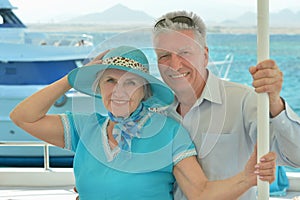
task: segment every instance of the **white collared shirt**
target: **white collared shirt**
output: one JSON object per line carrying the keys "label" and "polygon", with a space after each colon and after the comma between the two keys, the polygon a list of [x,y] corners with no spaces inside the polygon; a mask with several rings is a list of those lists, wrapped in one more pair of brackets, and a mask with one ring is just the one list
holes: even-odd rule
{"label": "white collared shirt", "polygon": [[[159,110],[159,111],[181,122],[189,131],[198,152],[198,159],[207,177],[211,180],[219,180],[231,177],[242,171],[253,150],[257,137],[257,95],[253,89],[247,86],[242,84],[225,81],[217,77],[209,71],[207,82],[201,97],[195,103],[187,114],[182,118],[176,111],[178,104],[177,99],[173,104],[167,108]],[[287,165],[295,167],[300,167],[300,119],[289,106],[286,102],[285,105],[287,109],[274,118],[270,119],[270,145],[271,151],[277,151],[278,165]],[[242,199],[255,199],[255,188],[243,195]],[[184,199],[179,196],[183,194],[177,192],[174,199]]]}

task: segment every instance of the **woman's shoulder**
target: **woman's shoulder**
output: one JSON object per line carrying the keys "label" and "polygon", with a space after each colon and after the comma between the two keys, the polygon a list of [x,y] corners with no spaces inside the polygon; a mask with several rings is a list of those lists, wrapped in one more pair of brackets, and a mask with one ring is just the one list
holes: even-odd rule
{"label": "woman's shoulder", "polygon": [[66,112],[66,115],[70,118],[76,122],[79,121],[97,121],[101,122],[105,120],[108,117],[106,116],[96,112],[92,113],[87,113],[71,112]]}

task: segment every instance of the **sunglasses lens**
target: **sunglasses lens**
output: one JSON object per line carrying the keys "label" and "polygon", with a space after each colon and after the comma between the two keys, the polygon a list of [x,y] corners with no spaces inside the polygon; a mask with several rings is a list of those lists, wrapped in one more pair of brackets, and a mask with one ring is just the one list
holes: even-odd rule
{"label": "sunglasses lens", "polygon": [[189,26],[193,26],[195,25],[192,19],[188,17],[184,16],[176,16],[178,17],[174,17],[171,21],[175,23],[183,23],[188,25]]}
{"label": "sunglasses lens", "polygon": [[[191,18],[184,16],[176,16],[176,17],[169,19],[174,23],[181,23],[186,24],[190,27],[196,26],[195,25],[195,24]],[[154,27],[162,26],[163,27],[165,26],[164,21],[165,23],[166,19],[162,19],[160,20],[156,23]]]}

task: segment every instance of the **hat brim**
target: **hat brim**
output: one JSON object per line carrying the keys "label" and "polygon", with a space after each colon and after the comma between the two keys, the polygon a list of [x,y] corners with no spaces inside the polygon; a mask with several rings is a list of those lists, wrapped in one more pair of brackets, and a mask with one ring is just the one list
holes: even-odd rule
{"label": "hat brim", "polygon": [[93,85],[96,78],[98,72],[108,69],[117,69],[129,72],[137,75],[147,80],[151,87],[152,92],[152,96],[147,99],[144,103],[149,107],[156,107],[170,105],[174,100],[174,95],[171,89],[164,83],[160,80],[151,75],[135,69],[129,69],[131,68],[116,65],[96,64],[94,65],[81,67],[73,69],[68,75],[68,79],[69,83],[72,87],[78,91],[88,95],[93,96],[97,98],[102,98],[100,93],[93,90]]}

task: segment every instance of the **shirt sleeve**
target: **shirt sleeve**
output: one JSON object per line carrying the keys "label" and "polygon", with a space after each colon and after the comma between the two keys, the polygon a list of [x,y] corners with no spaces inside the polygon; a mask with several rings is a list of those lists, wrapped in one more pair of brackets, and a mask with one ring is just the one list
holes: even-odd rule
{"label": "shirt sleeve", "polygon": [[61,119],[64,129],[64,140],[65,144],[64,149],[66,149],[75,152],[79,141],[79,135],[75,125],[73,114],[70,112],[65,112],[67,113],[63,114],[60,115]]}
{"label": "shirt sleeve", "polygon": [[273,137],[271,138],[272,150],[277,152],[278,156],[278,165],[286,165],[299,168],[300,166],[300,148],[299,144],[300,138],[300,118],[290,107],[286,102],[285,104],[286,109],[277,116],[271,119],[270,120],[270,126],[273,133]]}
{"label": "shirt sleeve", "polygon": [[[300,138],[300,119],[295,112],[291,109],[289,105],[285,102],[285,108],[280,114],[273,118],[270,118],[269,122],[270,126],[270,151],[275,151],[277,155],[277,165],[285,165],[293,167],[300,167],[300,148],[299,144]],[[246,130],[250,137],[254,145],[257,140],[257,97],[255,93],[249,93],[245,99],[245,102],[244,119]]]}
{"label": "shirt sleeve", "polygon": [[177,131],[174,136],[173,141],[173,164],[175,165],[182,160],[188,157],[189,157],[197,155],[194,144],[193,143],[188,132],[183,126],[179,125],[179,127]]}

